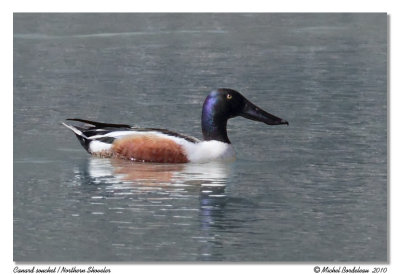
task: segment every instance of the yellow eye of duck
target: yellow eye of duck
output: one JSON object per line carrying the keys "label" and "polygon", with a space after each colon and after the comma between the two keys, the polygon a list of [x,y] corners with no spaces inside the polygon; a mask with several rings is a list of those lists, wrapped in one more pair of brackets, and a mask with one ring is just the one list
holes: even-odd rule
{"label": "yellow eye of duck", "polygon": [[228,99],[228,100],[232,98],[232,95],[231,94],[227,94],[226,98]]}

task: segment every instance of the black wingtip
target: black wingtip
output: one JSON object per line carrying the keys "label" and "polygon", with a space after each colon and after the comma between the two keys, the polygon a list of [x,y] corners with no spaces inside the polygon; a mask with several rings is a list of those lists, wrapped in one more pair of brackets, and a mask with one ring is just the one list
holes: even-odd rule
{"label": "black wingtip", "polygon": [[108,127],[123,128],[129,128],[133,127],[131,125],[123,124],[118,124],[104,123],[87,120],[82,119],[78,118],[69,118],[65,120],[76,121],[89,124],[94,126],[98,128]]}

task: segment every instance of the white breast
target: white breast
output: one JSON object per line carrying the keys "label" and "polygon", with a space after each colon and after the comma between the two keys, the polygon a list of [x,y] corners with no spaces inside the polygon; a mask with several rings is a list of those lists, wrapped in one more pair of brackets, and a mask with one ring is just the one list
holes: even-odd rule
{"label": "white breast", "polygon": [[222,142],[213,140],[211,141],[205,141],[197,143],[188,143],[182,145],[186,151],[189,161],[197,163],[206,162],[217,160],[229,161],[235,159],[235,152],[232,145]]}

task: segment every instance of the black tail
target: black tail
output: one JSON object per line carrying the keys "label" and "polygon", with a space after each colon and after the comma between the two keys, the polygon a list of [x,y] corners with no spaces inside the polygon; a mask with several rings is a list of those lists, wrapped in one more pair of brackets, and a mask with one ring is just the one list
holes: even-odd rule
{"label": "black tail", "polygon": [[73,131],[77,138],[81,144],[85,149],[88,153],[90,153],[88,149],[89,149],[89,145],[91,141],[91,139],[90,141],[84,133],[83,133],[81,128],[78,128],[74,126],[68,125],[64,123],[62,123],[63,125],[72,131]]}
{"label": "black tail", "polygon": [[82,136],[75,134],[80,143],[88,153],[90,153],[89,150],[89,145],[91,141],[91,140],[88,139]]}

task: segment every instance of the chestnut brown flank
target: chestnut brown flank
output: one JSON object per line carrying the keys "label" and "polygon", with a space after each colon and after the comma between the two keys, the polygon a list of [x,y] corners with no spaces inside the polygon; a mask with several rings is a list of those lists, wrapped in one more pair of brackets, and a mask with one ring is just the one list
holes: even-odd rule
{"label": "chestnut brown flank", "polygon": [[154,136],[128,136],[114,141],[112,148],[113,157],[138,161],[165,163],[187,163],[188,160],[182,147],[170,139]]}

